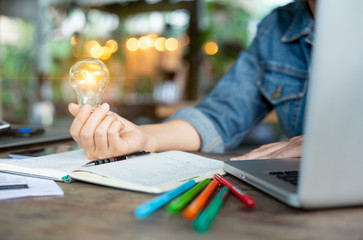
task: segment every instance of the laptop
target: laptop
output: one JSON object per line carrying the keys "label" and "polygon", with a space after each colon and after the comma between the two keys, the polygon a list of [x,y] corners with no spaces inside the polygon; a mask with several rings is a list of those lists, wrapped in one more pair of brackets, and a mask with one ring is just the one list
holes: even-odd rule
{"label": "laptop", "polygon": [[72,138],[69,132],[69,127],[64,126],[59,126],[55,127],[51,127],[43,129],[39,133],[31,134],[24,134],[17,136],[15,135],[13,136],[5,134],[0,134],[0,152],[4,151],[8,151],[14,149],[35,146],[41,144],[55,143],[56,142],[71,140]]}
{"label": "laptop", "polygon": [[274,159],[225,162],[224,170],[261,190],[292,207],[310,209],[363,205],[363,59],[363,29],[361,25],[363,21],[363,1],[357,0],[348,2],[337,0],[317,1],[316,25],[314,49],[312,63],[312,69],[309,87],[303,154],[301,159]]}

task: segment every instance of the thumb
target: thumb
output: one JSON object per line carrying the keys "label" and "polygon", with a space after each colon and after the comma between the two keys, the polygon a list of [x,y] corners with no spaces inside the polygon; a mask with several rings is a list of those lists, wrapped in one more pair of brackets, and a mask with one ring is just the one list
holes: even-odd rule
{"label": "thumb", "polygon": [[74,103],[70,103],[68,106],[68,109],[71,114],[75,117],[79,112],[80,108],[80,105]]}

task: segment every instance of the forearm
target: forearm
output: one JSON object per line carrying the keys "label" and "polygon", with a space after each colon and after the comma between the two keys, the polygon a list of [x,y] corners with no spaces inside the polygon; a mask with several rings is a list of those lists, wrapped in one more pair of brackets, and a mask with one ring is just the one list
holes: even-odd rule
{"label": "forearm", "polygon": [[153,152],[157,152],[171,150],[196,151],[200,150],[201,144],[201,140],[199,135],[195,128],[187,122],[182,120],[173,120],[165,123],[139,126],[141,127],[139,128],[147,134],[149,139],[147,145],[146,150]]}

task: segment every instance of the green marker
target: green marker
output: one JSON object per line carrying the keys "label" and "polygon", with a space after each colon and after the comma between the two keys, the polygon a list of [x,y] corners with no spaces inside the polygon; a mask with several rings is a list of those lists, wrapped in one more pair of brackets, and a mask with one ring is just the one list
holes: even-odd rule
{"label": "green marker", "polygon": [[228,187],[224,186],[218,194],[210,204],[207,209],[202,212],[193,222],[193,226],[196,232],[203,233],[207,231],[218,213],[223,203],[229,192],[229,191]]}
{"label": "green marker", "polygon": [[169,212],[175,213],[180,211],[182,209],[198,194],[210,183],[210,179],[205,179],[189,190],[185,193],[168,204],[167,208]]}

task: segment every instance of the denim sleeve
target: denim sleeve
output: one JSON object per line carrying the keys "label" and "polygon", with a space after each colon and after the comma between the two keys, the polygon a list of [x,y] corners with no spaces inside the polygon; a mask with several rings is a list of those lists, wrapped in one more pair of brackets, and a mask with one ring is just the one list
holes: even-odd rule
{"label": "denim sleeve", "polygon": [[[262,75],[261,68],[258,59],[258,46],[259,42],[258,35],[248,50],[241,53],[239,57],[230,70],[219,82],[211,93],[207,96],[194,108],[186,108],[182,109],[166,120],[179,119],[187,121],[196,129],[200,136],[202,141],[201,151],[208,152],[222,153],[239,145],[245,136],[251,129],[254,126],[260,122],[272,108],[272,107],[260,93],[257,87],[257,81]],[[260,28],[260,33],[264,32]]]}

